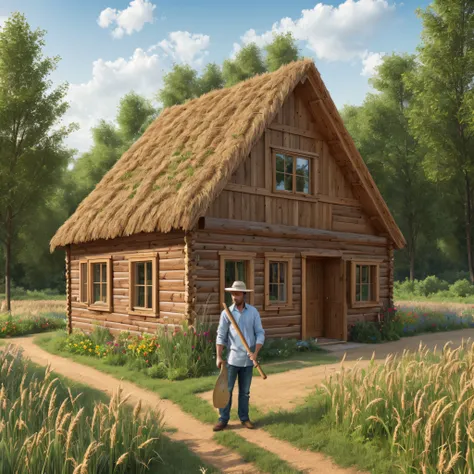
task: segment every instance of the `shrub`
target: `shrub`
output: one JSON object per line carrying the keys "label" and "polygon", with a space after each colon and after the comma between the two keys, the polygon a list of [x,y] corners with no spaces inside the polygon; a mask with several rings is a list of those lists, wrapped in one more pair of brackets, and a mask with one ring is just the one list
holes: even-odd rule
{"label": "shrub", "polygon": [[402,282],[395,281],[394,284],[394,291],[404,294],[414,294],[415,292],[415,281],[410,280],[407,278]]}
{"label": "shrub", "polygon": [[360,321],[350,326],[350,332],[349,336],[350,340],[357,342],[366,343],[378,343],[382,341],[382,336],[379,328],[377,323],[373,322],[362,322]]}
{"label": "shrub", "polygon": [[470,281],[466,279],[462,279],[464,280],[459,280],[452,284],[449,288],[450,293],[458,297],[465,297],[474,295],[474,285],[472,285]]}
{"label": "shrub", "polygon": [[439,292],[440,291],[449,289],[449,284],[435,276],[432,275],[427,277],[423,280],[415,282],[415,293],[422,296],[428,296]]}
{"label": "shrub", "polygon": [[303,340],[276,338],[266,339],[265,343],[259,353],[259,360],[264,361],[281,358],[288,358],[298,352],[305,352],[321,350],[314,339]]}

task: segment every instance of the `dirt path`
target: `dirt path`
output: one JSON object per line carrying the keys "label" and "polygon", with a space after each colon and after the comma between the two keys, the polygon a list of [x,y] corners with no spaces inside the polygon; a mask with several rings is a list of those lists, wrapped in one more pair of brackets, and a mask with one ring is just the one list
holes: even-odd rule
{"label": "dirt path", "polygon": [[[251,404],[255,404],[263,412],[282,409],[289,410],[304,402],[305,398],[314,390],[316,386],[324,381],[327,376],[336,373],[341,367],[340,362],[336,363],[304,368],[297,370],[270,375],[265,381],[260,376],[253,377],[251,392]],[[374,351],[376,360],[384,360],[389,353],[402,355],[403,350],[417,351],[421,343],[431,349],[441,350],[448,341],[452,341],[452,347],[458,347],[463,340],[471,339],[471,343],[474,342],[474,329],[465,329],[463,330],[428,334],[420,336],[403,338],[398,341],[375,345],[365,344],[353,349],[344,350],[345,344],[326,346],[330,351],[341,360],[346,352],[346,358],[344,362],[344,368],[349,369],[357,363],[361,368],[367,366]],[[201,393],[202,398],[212,403],[212,392]],[[233,398],[236,399],[238,389],[236,384]]]}
{"label": "dirt path", "polygon": [[[111,395],[120,386],[123,390],[124,395],[130,395],[129,403],[135,405],[140,398],[144,407],[154,409],[159,408],[163,413],[163,419],[168,427],[176,429],[175,433],[170,434],[170,439],[185,442],[191,450],[204,461],[216,467],[226,473],[257,473],[258,469],[230,450],[221,446],[212,439],[214,433],[209,425],[200,422],[184,412],[173,402],[161,399],[156,393],[146,390],[126,381],[120,381],[109,375],[92,368],[46,352],[33,343],[32,337],[14,338],[14,343],[23,347],[25,356],[36,363],[44,366],[50,364],[53,371]],[[361,471],[339,467],[329,458],[319,453],[299,450],[288,443],[275,439],[261,429],[253,430],[242,429],[239,425],[235,430],[249,441],[275,454],[296,468],[306,473],[343,474],[354,474]]]}

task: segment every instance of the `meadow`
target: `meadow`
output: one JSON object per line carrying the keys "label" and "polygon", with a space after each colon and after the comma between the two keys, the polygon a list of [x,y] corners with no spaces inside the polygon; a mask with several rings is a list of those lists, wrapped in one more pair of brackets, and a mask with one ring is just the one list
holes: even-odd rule
{"label": "meadow", "polygon": [[421,472],[426,473],[445,472],[468,473],[474,471],[474,424],[472,420],[474,411],[474,390],[472,382],[474,374],[474,344],[468,342],[455,349],[445,346],[442,351],[436,352],[421,348],[416,352],[407,352],[399,359],[389,356],[383,364],[372,364],[366,369],[358,368],[338,373],[319,389],[312,403],[321,405],[325,413],[326,421],[348,435],[379,443],[390,455],[402,472]]}
{"label": "meadow", "polygon": [[143,411],[140,402],[133,409],[125,404],[127,398],[118,390],[110,399],[104,394],[56,376],[47,368],[38,368],[24,359],[16,347],[9,345],[0,352],[0,471],[4,473],[27,474],[54,472],[59,474],[90,473],[104,474],[115,473],[132,473],[137,474],[164,469],[170,473],[215,471],[206,466],[182,444],[171,442],[166,436],[166,429],[161,420],[161,412]]}

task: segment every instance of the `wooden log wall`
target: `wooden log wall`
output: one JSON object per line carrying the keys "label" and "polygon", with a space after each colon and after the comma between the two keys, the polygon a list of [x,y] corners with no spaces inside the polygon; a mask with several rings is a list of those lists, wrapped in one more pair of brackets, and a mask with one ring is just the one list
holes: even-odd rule
{"label": "wooden log wall", "polygon": [[[73,245],[71,249],[71,316],[73,328],[81,328],[87,331],[93,330],[94,321],[108,328],[112,332],[129,331],[136,334],[147,332],[154,333],[160,325],[180,325],[185,321],[187,312],[186,303],[186,297],[192,294],[186,292],[185,235],[181,232],[172,232],[168,234],[145,234],[105,241],[77,245]],[[129,263],[125,256],[158,250],[158,291],[159,317],[132,315],[128,314],[129,298]],[[112,256],[113,305],[112,312],[105,312],[88,309],[86,305],[79,302],[79,261],[87,257],[104,256]]]}
{"label": "wooden log wall", "polygon": [[[333,155],[338,149],[334,146],[334,152],[324,136],[324,130],[319,130],[304,99],[304,95],[297,87],[286,102],[264,134],[258,141],[247,158],[233,175],[230,181],[217,199],[211,205],[206,215],[212,217],[297,226],[376,235],[376,231],[370,218],[363,210],[360,202],[355,196],[353,189]],[[320,155],[310,157],[311,167],[312,195],[308,196],[286,193],[275,193],[273,189],[274,171],[271,147]]]}
{"label": "wooden log wall", "polygon": [[[196,263],[197,314],[208,314],[217,323],[221,312],[219,297],[219,251],[246,252],[255,252],[255,305],[262,317],[262,322],[268,337],[301,338],[302,310],[301,252],[324,249],[341,250],[343,258],[361,260],[378,259],[380,263],[380,303],[387,306],[389,298],[389,263],[387,249],[385,244],[360,243],[325,240],[282,237],[277,235],[271,236],[238,235],[228,232],[205,231],[205,229],[197,232],[194,248]],[[293,253],[293,307],[288,309],[264,311],[264,256],[265,252]],[[348,325],[359,321],[376,320],[380,307],[352,308],[350,304],[350,270],[348,266],[346,286],[348,292],[347,297]]]}

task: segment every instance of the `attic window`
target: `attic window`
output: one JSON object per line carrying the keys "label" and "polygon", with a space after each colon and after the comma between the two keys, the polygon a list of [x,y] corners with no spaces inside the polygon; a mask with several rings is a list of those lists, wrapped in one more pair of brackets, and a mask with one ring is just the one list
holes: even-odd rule
{"label": "attic window", "polygon": [[274,168],[275,172],[274,179],[274,187],[276,192],[286,192],[302,194],[310,194],[311,187],[310,178],[310,158],[293,154],[276,151],[274,153]]}

